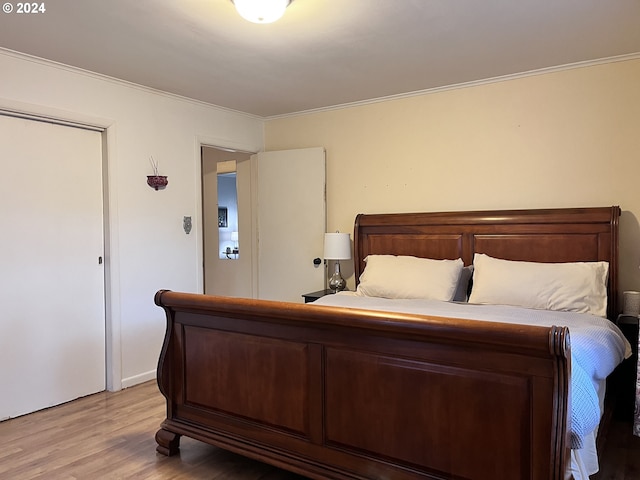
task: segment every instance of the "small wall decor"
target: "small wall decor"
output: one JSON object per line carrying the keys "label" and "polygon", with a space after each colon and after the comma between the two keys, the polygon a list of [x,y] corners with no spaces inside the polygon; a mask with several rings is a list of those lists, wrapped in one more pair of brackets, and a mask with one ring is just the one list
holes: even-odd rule
{"label": "small wall decor", "polygon": [[191,232],[192,226],[192,221],[191,216],[184,216],[183,219],[183,228],[186,234],[188,234]]}
{"label": "small wall decor", "polygon": [[159,189],[163,189],[167,186],[168,182],[167,176],[159,175],[158,162],[153,159],[153,156],[150,156],[150,162],[152,167],[153,175],[147,176],[147,184],[153,188],[157,191]]}
{"label": "small wall decor", "polygon": [[219,228],[227,228],[228,224],[228,212],[227,207],[218,207],[218,224]]}

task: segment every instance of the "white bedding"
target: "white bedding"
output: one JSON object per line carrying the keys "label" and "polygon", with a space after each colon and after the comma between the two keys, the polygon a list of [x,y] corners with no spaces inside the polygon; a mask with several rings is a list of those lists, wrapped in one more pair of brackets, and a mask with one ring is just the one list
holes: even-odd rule
{"label": "white bedding", "polygon": [[631,347],[619,329],[610,320],[589,314],[530,309],[503,305],[482,305],[419,299],[390,299],[360,296],[352,292],[341,292],[337,294],[325,296],[316,301],[314,305],[323,305],[439,316],[508,323],[547,326],[569,326],[572,359],[570,436],[572,449],[580,449],[593,443],[602,412],[601,407],[602,390],[607,377],[623,359],[631,355]]}

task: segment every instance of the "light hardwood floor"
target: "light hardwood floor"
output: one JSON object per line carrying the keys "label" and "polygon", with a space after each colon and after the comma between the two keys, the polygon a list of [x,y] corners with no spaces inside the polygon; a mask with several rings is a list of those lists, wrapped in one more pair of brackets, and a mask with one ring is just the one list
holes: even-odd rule
{"label": "light hardwood floor", "polygon": [[304,478],[185,437],[181,438],[181,453],[173,457],[166,457],[156,453],[154,435],[165,416],[165,404],[155,382],[149,382],[114,393],[105,392],[89,396],[66,404],[5,421],[0,424],[0,479],[22,480],[37,479],[57,480],[132,479],[176,480],[197,479],[224,480],[300,480]]}
{"label": "light hardwood floor", "polygon": [[[154,382],[148,382],[119,392],[95,394],[66,404],[0,423],[0,480],[28,480],[32,479],[63,480],[129,479],[180,480],[194,479],[223,480],[305,480],[302,477],[187,438],[181,438],[181,454],[170,458],[156,453],[154,435],[165,416],[165,403]],[[593,480],[640,480],[640,438],[631,435],[631,423],[626,405],[624,415],[615,415],[608,430],[601,457],[601,471]]]}

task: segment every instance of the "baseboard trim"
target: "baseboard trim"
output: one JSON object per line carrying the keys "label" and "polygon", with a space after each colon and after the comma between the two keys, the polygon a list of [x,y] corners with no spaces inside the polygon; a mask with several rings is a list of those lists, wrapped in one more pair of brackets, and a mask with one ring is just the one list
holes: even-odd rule
{"label": "baseboard trim", "polygon": [[122,389],[130,387],[152,380],[156,379],[156,370],[152,370],[141,374],[126,378],[122,378]]}

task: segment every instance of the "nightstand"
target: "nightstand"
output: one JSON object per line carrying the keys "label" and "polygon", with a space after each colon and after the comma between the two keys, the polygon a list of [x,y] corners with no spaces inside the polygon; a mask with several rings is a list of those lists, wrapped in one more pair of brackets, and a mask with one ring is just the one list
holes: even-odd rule
{"label": "nightstand", "polygon": [[620,314],[617,318],[616,323],[631,345],[634,359],[637,359],[638,353],[638,340],[640,317],[633,315]]}
{"label": "nightstand", "polygon": [[632,351],[632,356],[624,361],[616,370],[614,378],[617,385],[615,388],[617,395],[617,414],[622,418],[626,419],[632,416],[635,406],[635,391],[638,360],[638,342],[639,320],[638,316],[620,314],[617,318],[616,323],[631,345]]}
{"label": "nightstand", "polygon": [[302,295],[304,299],[304,302],[307,303],[313,302],[318,299],[326,295],[331,295],[335,293],[332,290],[328,289],[323,289],[325,290],[320,290],[318,291],[305,294]]}

